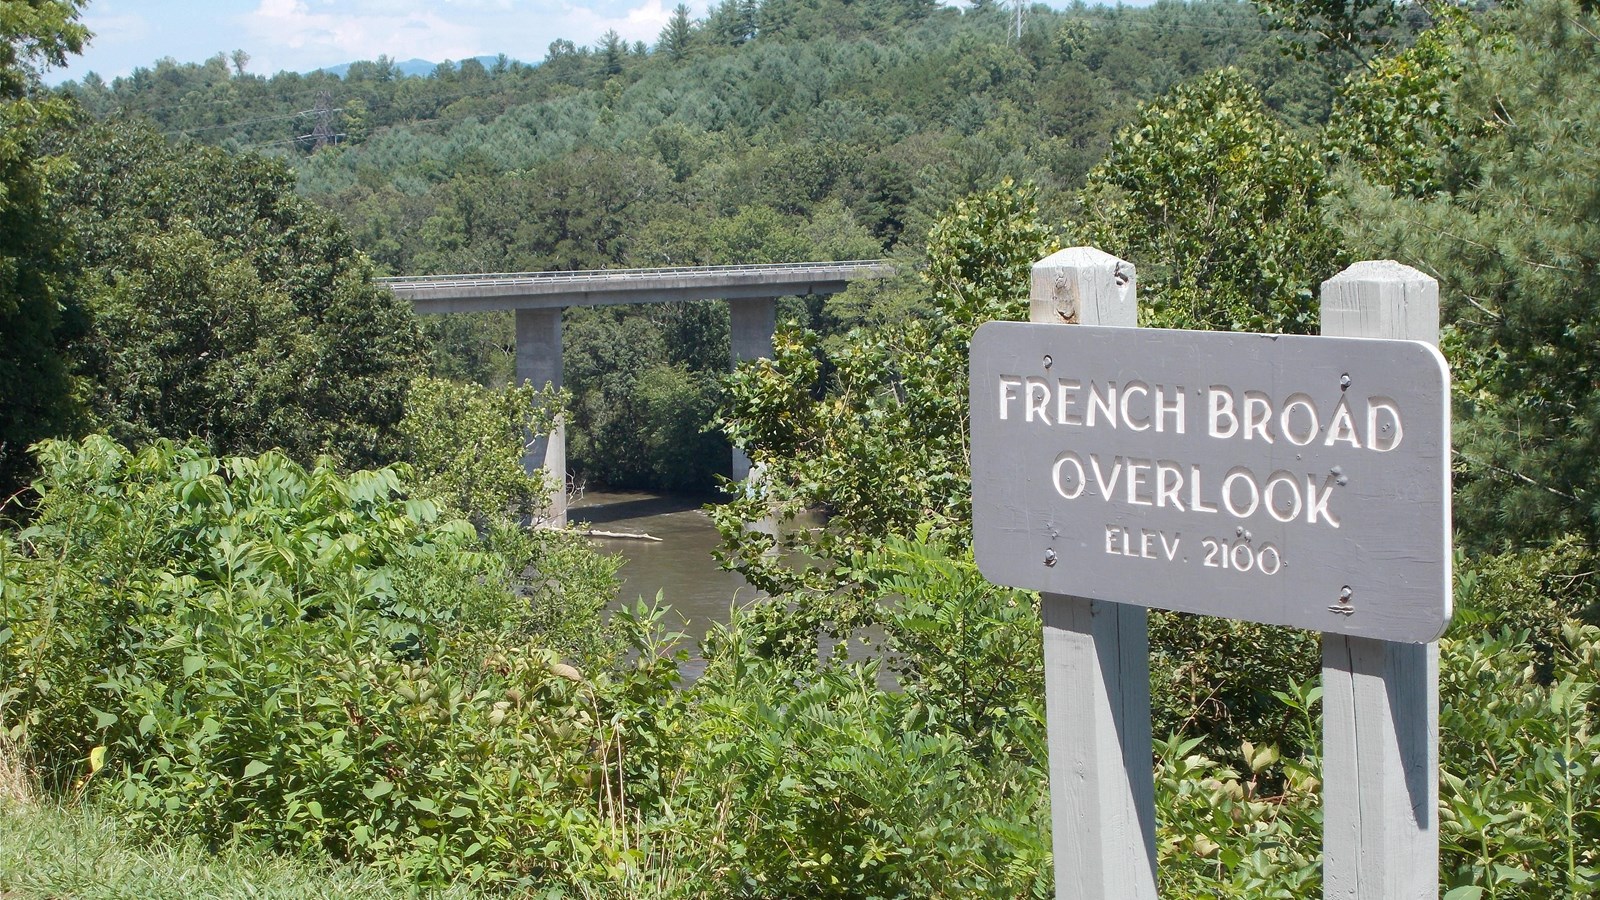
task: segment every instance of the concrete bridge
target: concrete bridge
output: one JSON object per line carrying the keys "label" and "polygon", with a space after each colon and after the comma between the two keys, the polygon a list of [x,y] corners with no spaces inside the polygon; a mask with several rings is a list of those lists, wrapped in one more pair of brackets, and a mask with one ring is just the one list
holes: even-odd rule
{"label": "concrete bridge", "polygon": [[[402,299],[410,300],[418,313],[435,314],[511,309],[516,313],[515,378],[539,386],[562,387],[561,310],[568,307],[722,299],[730,301],[731,363],[771,356],[777,297],[841,293],[852,281],[887,277],[895,271],[885,259],[852,261],[556,272],[475,274],[376,279]],[[551,434],[538,438],[523,459],[530,472],[542,467],[561,489],[552,498],[552,521],[559,526],[566,522],[566,463],[564,426],[557,424]],[[748,476],[751,462],[737,447],[733,453],[732,477],[740,481]]]}

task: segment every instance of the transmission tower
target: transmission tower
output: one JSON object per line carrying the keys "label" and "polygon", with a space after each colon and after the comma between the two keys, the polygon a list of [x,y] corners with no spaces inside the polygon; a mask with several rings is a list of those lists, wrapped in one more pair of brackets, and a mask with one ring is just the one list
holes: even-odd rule
{"label": "transmission tower", "polygon": [[315,109],[315,125],[312,132],[314,149],[320,149],[325,146],[336,141],[337,137],[332,126],[334,111],[332,105],[331,92],[323,91],[318,94]]}

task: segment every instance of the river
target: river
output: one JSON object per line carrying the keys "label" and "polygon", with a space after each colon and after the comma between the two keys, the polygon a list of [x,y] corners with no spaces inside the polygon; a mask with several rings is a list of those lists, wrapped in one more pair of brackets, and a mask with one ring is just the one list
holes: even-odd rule
{"label": "river", "polygon": [[683,621],[677,624],[686,633],[699,639],[714,622],[727,622],[731,608],[762,596],[738,574],[721,569],[711,555],[720,538],[703,506],[716,497],[587,490],[568,512],[572,527],[618,532],[643,533],[662,539],[658,542],[633,539],[596,537],[592,539],[599,552],[621,554],[625,561],[619,573],[622,583],[612,608],[654,597],[658,591]]}
{"label": "river", "polygon": [[[569,509],[569,523],[575,528],[617,532],[642,533],[661,538],[661,542],[624,538],[593,537],[593,544],[600,552],[621,554],[625,562],[618,573],[622,583],[608,612],[660,594],[673,611],[668,624],[698,641],[717,623],[727,623],[731,609],[765,596],[736,573],[721,569],[711,554],[721,539],[704,507],[717,499],[716,495],[667,495],[654,493],[586,490]],[[695,680],[705,667],[691,648],[692,659],[681,669],[687,682]],[[880,686],[892,690],[893,680],[886,668],[880,675]],[[855,659],[868,652],[854,640],[849,655]],[[818,649],[826,655],[835,643],[825,638]]]}

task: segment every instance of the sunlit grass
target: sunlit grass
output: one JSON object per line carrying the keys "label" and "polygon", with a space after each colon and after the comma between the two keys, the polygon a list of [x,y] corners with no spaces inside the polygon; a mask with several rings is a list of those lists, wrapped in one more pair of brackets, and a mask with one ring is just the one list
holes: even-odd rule
{"label": "sunlit grass", "polygon": [[0,806],[0,899],[47,898],[157,900],[277,900],[314,900],[318,898],[359,898],[381,900],[427,896],[448,900],[471,897],[465,890],[425,894],[395,886],[373,872],[350,867],[329,868],[245,848],[227,848],[214,853],[197,844],[152,842],[121,827],[115,820],[91,808],[63,808],[44,802],[25,803],[7,802]]}

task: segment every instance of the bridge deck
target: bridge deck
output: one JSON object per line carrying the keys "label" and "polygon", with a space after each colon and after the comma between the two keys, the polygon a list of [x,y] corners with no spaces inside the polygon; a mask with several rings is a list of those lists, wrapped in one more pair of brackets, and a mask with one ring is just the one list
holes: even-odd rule
{"label": "bridge deck", "polygon": [[475,274],[375,279],[392,290],[397,297],[410,300],[418,313],[443,313],[506,309],[543,309],[578,306],[645,303],[705,299],[743,299],[842,292],[852,280],[889,277],[895,270],[887,260],[853,260],[849,261],[550,272]]}

